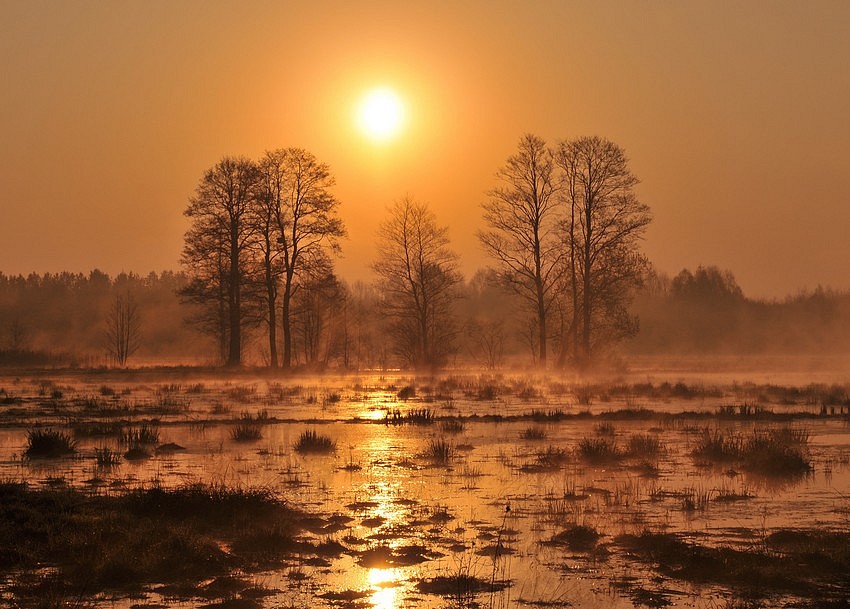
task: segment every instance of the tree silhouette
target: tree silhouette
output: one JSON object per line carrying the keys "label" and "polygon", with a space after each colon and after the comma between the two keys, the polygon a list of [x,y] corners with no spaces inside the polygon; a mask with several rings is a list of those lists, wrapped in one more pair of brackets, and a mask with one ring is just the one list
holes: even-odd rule
{"label": "tree silhouette", "polygon": [[509,157],[505,165],[496,173],[501,185],[490,191],[488,201],[483,204],[484,220],[490,229],[478,232],[479,240],[488,254],[496,263],[500,279],[523,298],[532,312],[537,334],[537,354],[540,365],[545,366],[547,359],[547,320],[550,309],[557,297],[556,286],[563,270],[562,266],[563,252],[558,230],[562,210],[556,197],[557,190],[552,153],[541,138],[529,134],[520,139],[517,153]]}
{"label": "tree silhouette", "polygon": [[451,308],[460,278],[457,269],[458,256],[450,249],[447,228],[438,226],[435,216],[426,205],[407,197],[397,202],[390,208],[387,218],[379,225],[377,246],[378,252],[373,268],[379,277],[379,287],[382,297],[382,309],[388,317],[396,352],[414,366],[440,366],[451,352],[454,329]]}
{"label": "tree silhouette", "polygon": [[254,201],[259,175],[257,167],[250,159],[226,157],[204,174],[184,214],[193,221],[185,236],[182,261],[190,277],[190,283],[183,291],[185,300],[205,305],[211,314],[205,319],[218,321],[216,329],[223,352],[226,344],[225,362],[229,366],[241,366],[242,348],[242,327],[247,319],[247,309],[243,302],[243,289],[249,281],[250,257],[250,246],[255,235],[255,228],[249,217]]}
{"label": "tree silhouette", "polygon": [[117,294],[109,310],[106,320],[105,338],[108,352],[119,366],[125,367],[129,357],[139,349],[141,336],[141,320],[137,305],[129,291]]}
{"label": "tree silhouette", "polygon": [[[283,368],[289,368],[292,363],[293,338],[292,323],[292,300],[298,277],[314,264],[322,264],[327,256],[327,249],[334,251],[339,249],[338,240],[346,235],[343,222],[337,215],[339,202],[329,191],[336,184],[327,164],[321,163],[308,151],[297,148],[287,148],[268,152],[259,163],[262,176],[260,199],[264,218],[267,213],[274,218],[274,257],[280,268],[279,272],[272,270],[266,273],[268,282],[277,281],[278,275],[282,283],[280,296],[281,316],[283,335]],[[271,303],[272,287],[267,290]]]}
{"label": "tree silhouette", "polygon": [[624,151],[614,143],[598,137],[586,137],[560,143],[555,159],[563,174],[564,194],[568,215],[566,222],[565,237],[571,286],[570,303],[573,318],[567,343],[571,344],[573,359],[580,364],[589,364],[595,347],[607,341],[633,335],[637,330],[637,321],[627,310],[634,288],[639,285],[650,264],[637,248],[651,219],[649,208],[637,199],[634,190],[639,181],[630,171]]}

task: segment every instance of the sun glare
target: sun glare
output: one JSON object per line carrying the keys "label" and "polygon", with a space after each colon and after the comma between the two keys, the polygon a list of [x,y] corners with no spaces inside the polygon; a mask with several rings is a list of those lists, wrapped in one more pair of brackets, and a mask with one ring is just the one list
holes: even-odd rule
{"label": "sun glare", "polygon": [[405,109],[400,97],[390,88],[378,88],[370,91],[364,95],[358,107],[357,117],[359,126],[363,133],[372,139],[379,142],[390,140],[399,134],[404,125],[405,119]]}

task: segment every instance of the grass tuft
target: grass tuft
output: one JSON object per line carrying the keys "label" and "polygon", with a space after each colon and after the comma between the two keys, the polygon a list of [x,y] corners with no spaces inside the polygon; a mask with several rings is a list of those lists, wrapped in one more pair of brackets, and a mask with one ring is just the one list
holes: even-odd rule
{"label": "grass tuft", "polygon": [[465,426],[463,420],[455,418],[450,418],[445,420],[441,423],[440,428],[444,433],[452,434],[456,434],[464,432]]}
{"label": "grass tuft", "polygon": [[257,441],[262,438],[261,426],[253,423],[239,423],[231,429],[230,436],[233,441],[240,442],[248,442]]}
{"label": "grass tuft", "polygon": [[619,460],[623,455],[621,451],[614,440],[606,437],[607,438],[583,438],[579,443],[578,450],[580,457],[589,462],[594,463],[603,463]]}
{"label": "grass tuft", "polygon": [[63,432],[52,429],[36,429],[27,431],[27,447],[24,453],[27,458],[55,458],[70,455],[76,453],[77,449],[76,441],[69,435]]}
{"label": "grass tuft", "polygon": [[97,466],[101,468],[107,468],[116,466],[121,463],[121,454],[107,447],[102,448],[95,448],[95,457]]}
{"label": "grass tuft", "polygon": [[129,428],[121,432],[120,441],[129,446],[152,445],[159,443],[159,429],[151,425],[143,424],[136,428]]}
{"label": "grass tuft", "polygon": [[425,450],[424,456],[434,465],[443,466],[449,465],[454,457],[455,450],[453,446],[445,440],[441,438],[437,438],[431,440]]}
{"label": "grass tuft", "polygon": [[665,452],[664,447],[658,437],[650,434],[634,434],[629,437],[626,449],[628,456],[635,458],[648,458],[655,457]]}
{"label": "grass tuft", "polygon": [[755,429],[747,436],[732,434],[724,434],[718,430],[704,429],[692,451],[693,456],[711,461],[724,463],[731,462],[748,471],[769,476],[792,476],[804,474],[811,470],[811,464],[807,456],[809,436],[805,430],[784,427],[773,429]]}
{"label": "grass tuft", "polygon": [[544,440],[547,436],[546,430],[541,427],[537,426],[533,426],[525,429],[521,434],[521,439],[529,441],[539,441]]}
{"label": "grass tuft", "polygon": [[306,454],[310,453],[317,454],[329,453],[336,450],[336,443],[332,441],[329,436],[319,434],[314,430],[305,430],[300,436],[294,447],[295,451],[302,454]]}

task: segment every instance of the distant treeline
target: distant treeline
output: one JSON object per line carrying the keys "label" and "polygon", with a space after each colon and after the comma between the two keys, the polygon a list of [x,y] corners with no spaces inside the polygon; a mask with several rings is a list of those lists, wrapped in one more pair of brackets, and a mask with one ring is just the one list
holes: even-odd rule
{"label": "distant treeline", "polygon": [[694,271],[684,270],[673,278],[654,276],[634,301],[634,311],[640,319],[640,332],[626,345],[629,352],[645,354],[707,353],[716,354],[850,354],[850,292],[821,288],[788,296],[780,300],[756,300],[745,297],[731,272],[712,267],[700,267]]}
{"label": "distant treeline", "polygon": [[184,322],[186,307],[179,302],[176,293],[187,281],[182,273],[166,272],[143,275],[122,273],[113,278],[97,269],[87,274],[68,272],[11,276],[0,273],[0,362],[4,365],[70,365],[93,366],[110,364],[107,325],[110,309],[118,295],[130,295],[138,307],[141,319],[140,346],[134,357],[135,361],[165,361],[171,363],[209,359],[209,339]]}
{"label": "distant treeline", "polygon": [[[21,276],[0,275],[0,366],[111,366],[107,328],[111,308],[119,296],[132,298],[140,317],[139,348],[129,359],[130,366],[164,364],[217,364],[215,341],[192,325],[193,307],[181,302],[178,294],[188,281],[183,273],[120,274],[113,278],[97,269],[88,274],[64,273]],[[805,353],[830,354],[850,352],[850,293],[819,289],[774,301],[748,299],[730,273],[713,267],[701,267],[693,271],[685,270],[675,277],[654,276],[636,297],[632,309],[641,324],[638,334],[619,348],[626,353],[643,354]],[[377,291],[373,285],[339,282],[315,291],[303,290],[295,300],[294,363],[298,367],[363,369],[396,365]],[[480,271],[471,279],[461,283],[455,305],[457,351],[450,364],[495,367],[508,364],[527,365],[535,364],[536,326],[533,319],[518,314],[517,296],[500,287],[493,271]],[[265,365],[269,356],[260,322],[247,330],[246,364]]]}

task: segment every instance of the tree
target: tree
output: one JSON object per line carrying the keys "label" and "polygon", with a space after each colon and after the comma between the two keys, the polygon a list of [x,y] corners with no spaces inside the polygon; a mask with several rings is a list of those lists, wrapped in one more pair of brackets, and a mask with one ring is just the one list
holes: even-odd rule
{"label": "tree", "polygon": [[243,289],[249,279],[249,248],[256,231],[249,219],[258,180],[258,168],[250,159],[226,157],[204,174],[184,214],[193,221],[185,236],[182,263],[187,267],[191,282],[182,294],[187,300],[210,307],[218,314],[212,318],[219,322],[219,337],[222,347],[226,346],[226,365],[241,366],[242,344],[242,327],[248,319],[247,308],[243,302]]}
{"label": "tree", "polygon": [[743,292],[730,270],[723,271],[715,266],[699,266],[695,272],[684,269],[672,280],[670,292],[673,297],[681,300],[703,305],[707,308],[720,307],[730,304],[737,304],[745,300]]}
{"label": "tree", "polygon": [[[276,257],[279,262],[282,281],[281,304],[281,318],[283,333],[283,368],[291,367],[293,338],[292,323],[292,297],[297,285],[298,276],[327,257],[326,249],[339,250],[338,240],[346,235],[343,221],[337,217],[339,202],[330,192],[335,182],[328,165],[320,162],[308,151],[295,147],[268,152],[259,164],[263,177],[261,195],[262,205],[273,214],[276,227]],[[266,274],[271,280],[273,274]]]}
{"label": "tree", "polygon": [[564,232],[568,259],[572,321],[567,342],[571,345],[574,360],[580,364],[589,364],[595,348],[606,341],[620,339],[637,332],[637,320],[626,311],[635,287],[639,286],[649,266],[638,247],[651,218],[649,208],[638,200],[633,190],[640,181],[630,172],[624,151],[614,143],[598,137],[585,137],[563,142],[557,148],[556,162],[563,173],[563,189],[567,212]]}
{"label": "tree", "polygon": [[344,326],[345,288],[333,273],[329,263],[325,266],[312,269],[310,273],[300,281],[296,297],[293,301],[293,324],[297,331],[306,364],[314,366],[327,366],[331,358],[344,349]]}
{"label": "tree", "polygon": [[545,366],[547,359],[547,319],[551,307],[557,296],[555,288],[562,272],[562,244],[557,232],[562,211],[556,196],[557,190],[552,153],[541,138],[529,134],[520,139],[517,153],[508,158],[505,166],[496,173],[502,185],[489,192],[489,198],[483,205],[485,221],[490,229],[478,233],[479,239],[488,255],[496,261],[500,279],[522,297],[532,311],[537,334],[537,354],[540,365]]}
{"label": "tree", "polygon": [[278,222],[280,203],[284,186],[285,175],[275,156],[270,152],[259,162],[260,178],[255,202],[251,210],[251,220],[256,231],[256,238],[253,243],[262,269],[259,278],[261,285],[258,291],[262,293],[264,304],[264,315],[268,332],[269,364],[271,368],[278,368],[277,313],[279,286],[283,271],[278,235]]}
{"label": "tree", "polygon": [[214,221],[195,221],[184,237],[184,246],[181,262],[187,269],[187,283],[177,291],[182,303],[196,305],[188,320],[201,331],[215,338],[217,343],[220,362],[227,361],[229,341],[228,290],[228,263],[226,235]]}
{"label": "tree", "polygon": [[396,352],[412,365],[433,367],[442,364],[451,352],[454,329],[451,308],[460,276],[457,270],[458,256],[450,249],[447,228],[438,226],[435,216],[424,203],[419,203],[408,197],[396,202],[389,210],[388,217],[379,225],[376,261],[372,265],[379,279],[383,310],[388,318]]}
{"label": "tree", "polygon": [[140,347],[140,340],[141,320],[136,302],[129,292],[117,294],[107,314],[105,336],[107,349],[109,353],[119,366],[125,367],[128,359]]}

